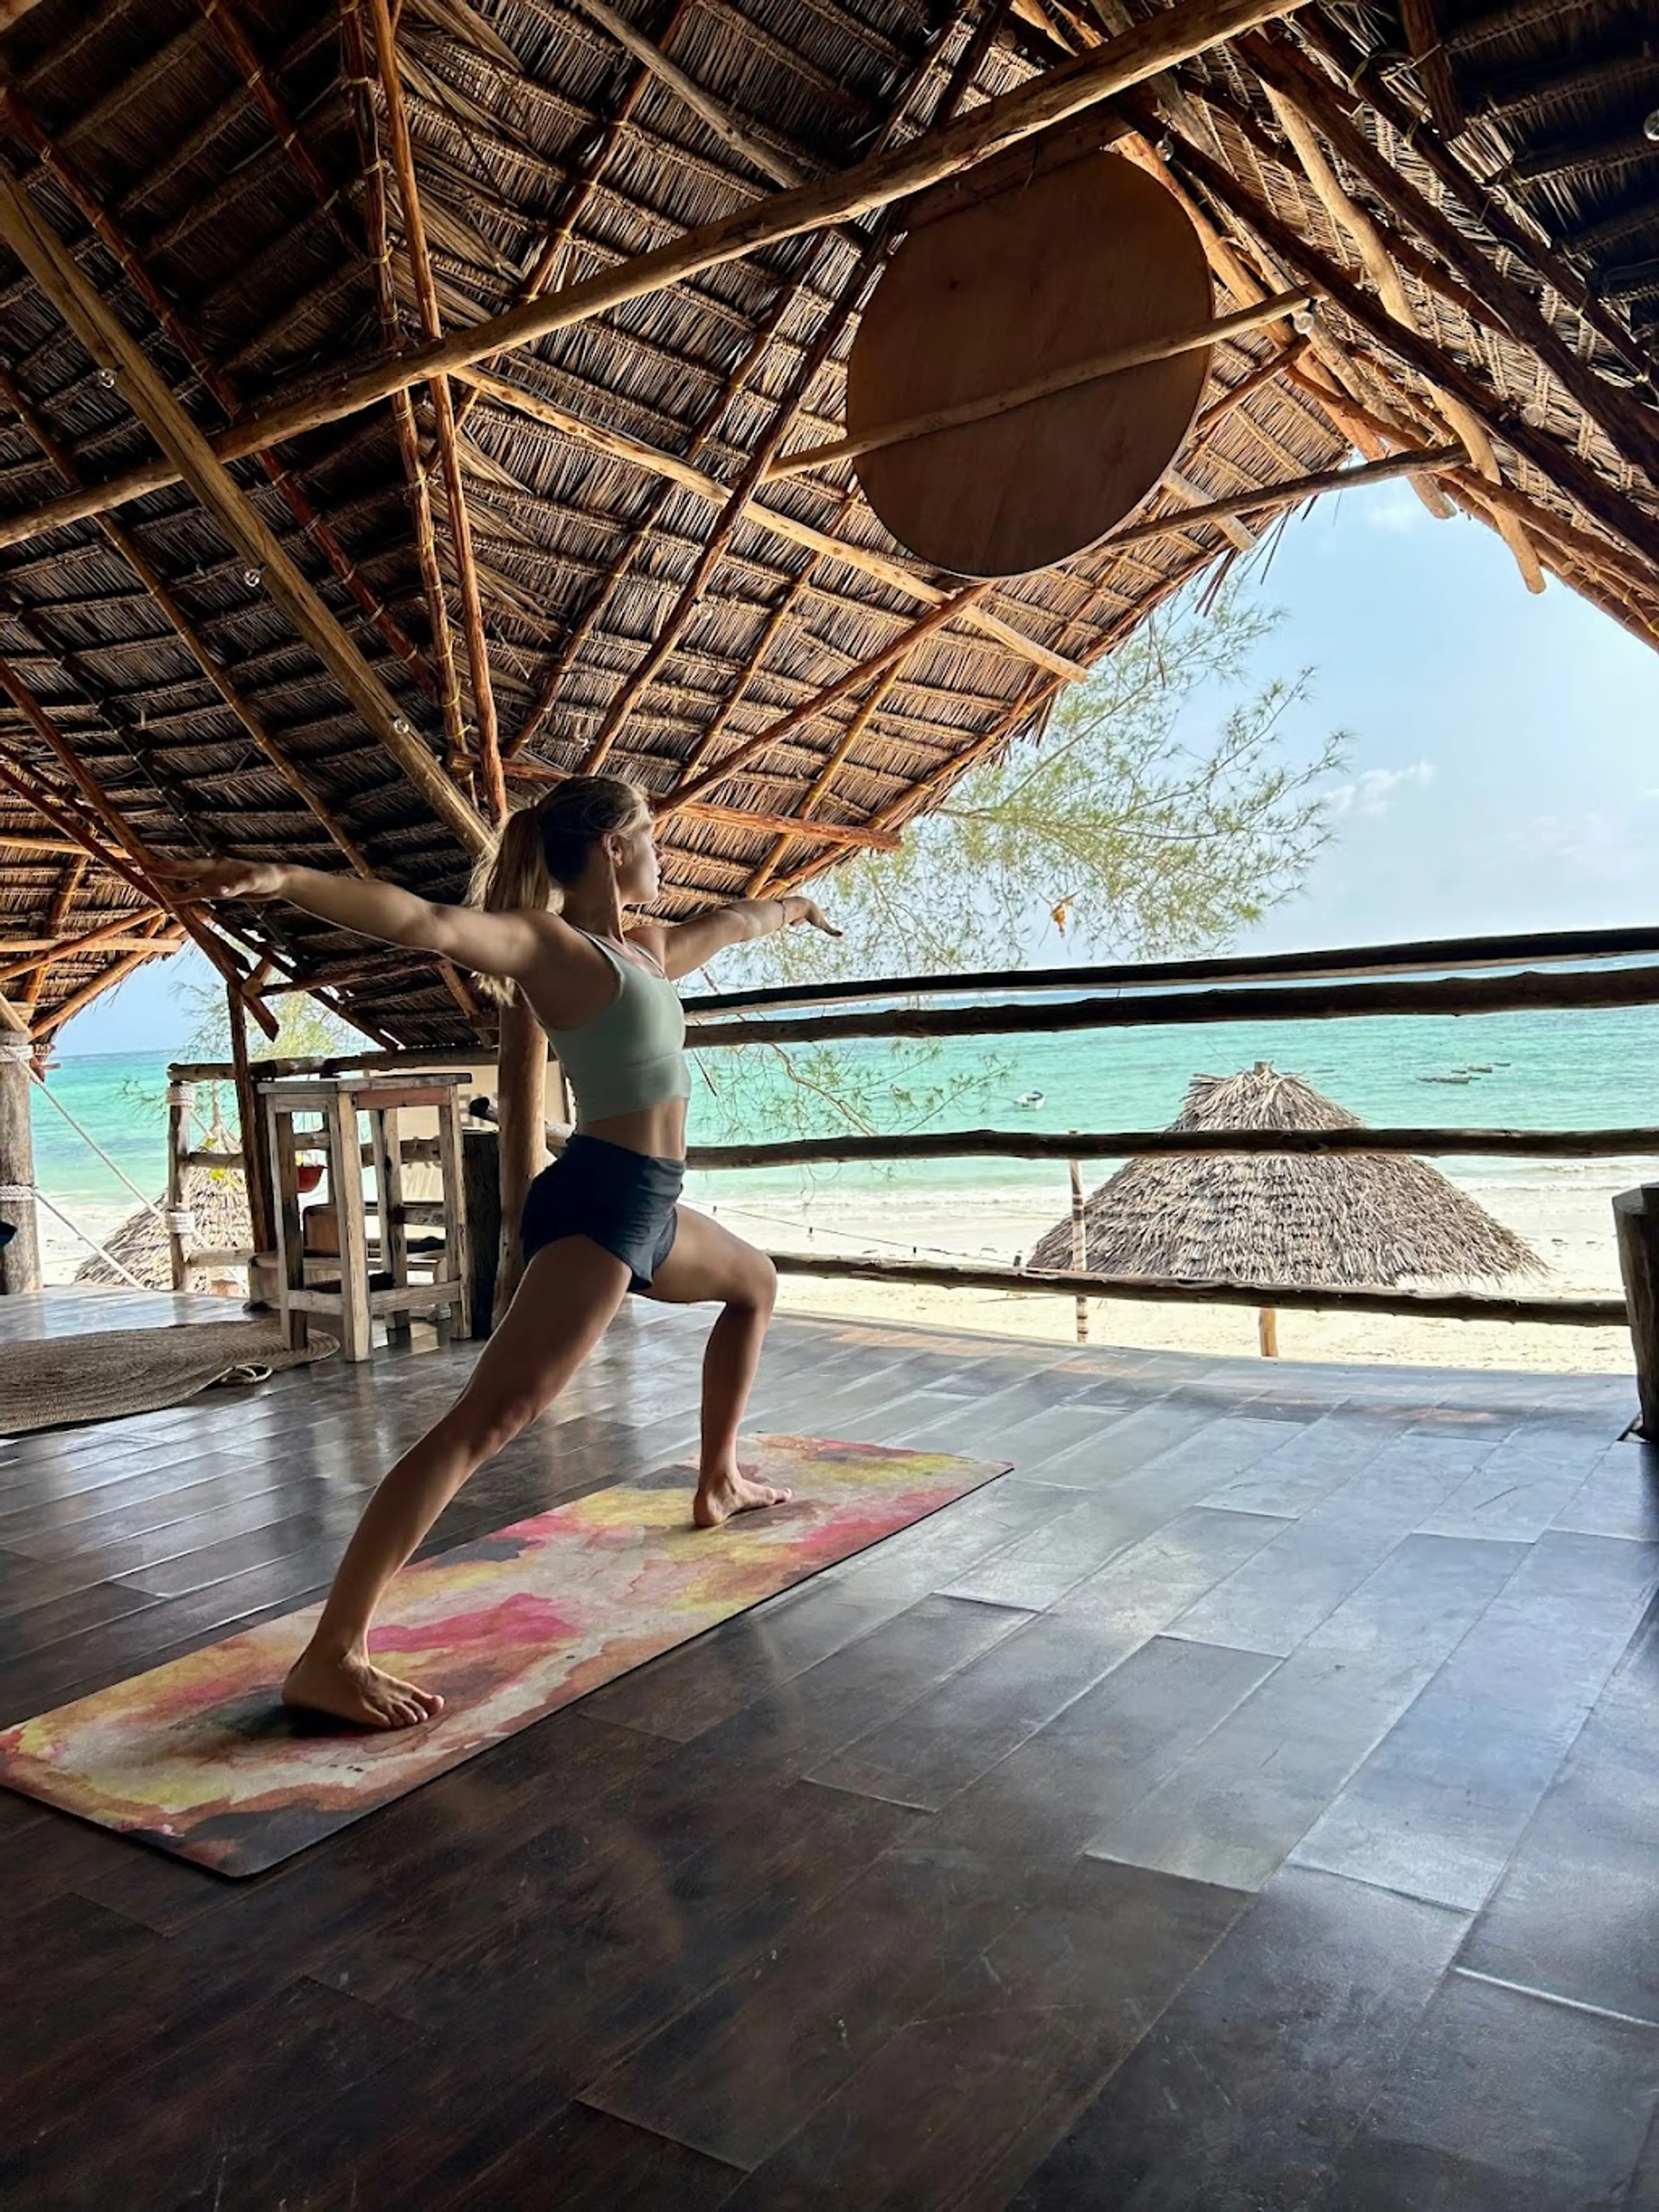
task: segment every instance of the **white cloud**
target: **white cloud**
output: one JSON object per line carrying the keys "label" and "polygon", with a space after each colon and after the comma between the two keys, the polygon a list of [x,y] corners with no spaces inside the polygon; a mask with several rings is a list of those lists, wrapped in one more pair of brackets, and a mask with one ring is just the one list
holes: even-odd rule
{"label": "white cloud", "polygon": [[1354,496],[1366,526],[1386,533],[1404,535],[1432,519],[1413,492],[1403,483],[1355,491]]}
{"label": "white cloud", "polygon": [[1396,799],[1414,789],[1425,788],[1433,782],[1435,772],[1432,764],[1423,759],[1402,769],[1376,769],[1364,771],[1352,782],[1338,787],[1329,796],[1329,809],[1334,814],[1354,813],[1374,819],[1388,811]]}

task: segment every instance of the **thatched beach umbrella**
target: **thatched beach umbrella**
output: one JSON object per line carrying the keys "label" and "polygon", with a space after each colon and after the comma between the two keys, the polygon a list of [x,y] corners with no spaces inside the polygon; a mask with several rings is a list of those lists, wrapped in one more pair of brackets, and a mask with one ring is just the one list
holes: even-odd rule
{"label": "thatched beach umbrella", "polygon": [[[1082,1210],[1086,1269],[1101,1273],[1194,1280],[1377,1287],[1408,1282],[1496,1279],[1541,1269],[1529,1246],[1431,1167],[1403,1153],[1163,1154],[1132,1159],[1091,1194]],[[1302,1079],[1263,1063],[1231,1076],[1196,1075],[1172,1129],[1356,1128],[1364,1123]],[[1030,1256],[1033,1267],[1064,1270],[1074,1267],[1073,1222],[1069,1216],[1045,1234]],[[1274,1316],[1263,1310],[1261,1347],[1270,1357],[1277,1348]]]}
{"label": "thatched beach umbrella", "polygon": [[[244,1176],[240,1167],[215,1168],[193,1164],[184,1170],[183,1207],[194,1215],[195,1227],[188,1242],[202,1251],[246,1250],[253,1243]],[[173,1289],[170,1250],[164,1219],[166,1199],[158,1197],[155,1211],[139,1207],[104,1243],[104,1249],[145,1286],[163,1291]],[[75,1283],[110,1286],[125,1280],[101,1255],[94,1255],[76,1270]],[[200,1148],[235,1152],[238,1140],[216,1120]]]}

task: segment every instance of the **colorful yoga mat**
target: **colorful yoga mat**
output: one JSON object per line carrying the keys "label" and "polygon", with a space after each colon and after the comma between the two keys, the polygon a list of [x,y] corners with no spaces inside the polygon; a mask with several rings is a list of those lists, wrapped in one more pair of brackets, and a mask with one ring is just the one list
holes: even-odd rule
{"label": "colorful yoga mat", "polygon": [[276,1690],[318,1616],[315,1607],[264,1624],[0,1733],[0,1784],[234,1877],[256,1874],[345,1826],[609,1680],[951,1503],[1007,1470],[1007,1462],[774,1435],[745,1443],[745,1466],[795,1493],[788,1504],[703,1533],[691,1527],[688,1508],[694,1474],[684,1467],[594,1492],[412,1566],[397,1581],[371,1646],[389,1669],[441,1689],[448,1703],[437,1720],[406,1732],[335,1729],[286,1714]]}

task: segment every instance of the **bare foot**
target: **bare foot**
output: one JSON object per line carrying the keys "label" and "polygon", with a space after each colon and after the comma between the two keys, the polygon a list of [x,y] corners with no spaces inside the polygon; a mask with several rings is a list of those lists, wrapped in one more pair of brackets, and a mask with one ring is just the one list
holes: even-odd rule
{"label": "bare foot", "polygon": [[736,1514],[775,1506],[789,1501],[792,1492],[749,1478],[735,1470],[701,1480],[694,1502],[693,1516],[696,1526],[705,1528],[718,1527]]}
{"label": "bare foot", "polygon": [[442,1697],[395,1677],[356,1653],[336,1660],[307,1650],[295,1663],[286,1679],[282,1695],[284,1705],[368,1727],[388,1729],[415,1726],[434,1717],[444,1708]]}

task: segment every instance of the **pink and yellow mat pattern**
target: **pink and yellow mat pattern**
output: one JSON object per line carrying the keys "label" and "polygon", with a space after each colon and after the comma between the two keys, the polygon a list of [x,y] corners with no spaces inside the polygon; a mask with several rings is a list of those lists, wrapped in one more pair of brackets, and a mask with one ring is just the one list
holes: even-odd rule
{"label": "pink and yellow mat pattern", "polygon": [[394,1585],[371,1645],[387,1668],[442,1691],[447,1708],[435,1721],[407,1732],[346,1729],[287,1715],[276,1692],[320,1608],[282,1616],[0,1733],[0,1784],[233,1877],[260,1872],[423,1784],[611,1680],[934,1512],[1007,1470],[1007,1462],[774,1435],[745,1442],[745,1466],[794,1493],[789,1504],[702,1533],[689,1520],[693,1472],[682,1467],[588,1494],[410,1567]]}

